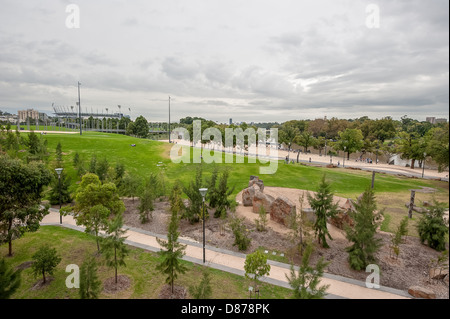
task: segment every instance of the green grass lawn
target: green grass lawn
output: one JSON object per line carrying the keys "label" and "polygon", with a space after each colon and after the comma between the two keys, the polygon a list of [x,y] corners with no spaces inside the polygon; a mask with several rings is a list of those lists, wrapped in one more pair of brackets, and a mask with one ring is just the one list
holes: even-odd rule
{"label": "green grass lawn", "polygon": [[[54,160],[56,146],[59,141],[62,146],[65,171],[72,177],[72,191],[76,190],[78,178],[72,164],[73,155],[78,152],[88,166],[92,155],[96,155],[98,160],[105,157],[112,166],[118,163],[123,163],[127,171],[144,178],[148,177],[153,172],[164,171],[169,187],[177,178],[186,185],[195,175],[196,167],[201,164],[185,163],[172,163],[170,156],[171,144],[145,139],[140,139],[123,135],[94,132],[83,132],[82,137],[78,134],[45,134],[52,161]],[[223,164],[203,164],[204,176],[206,180],[216,165],[230,170],[229,185],[234,187],[233,197],[248,185],[249,175],[256,175],[261,178],[266,186],[285,187],[312,190],[316,190],[323,174],[326,174],[327,178],[331,183],[335,195],[355,199],[371,184],[372,173],[360,170],[353,170],[341,168],[330,168],[309,166],[301,164],[286,165],[283,161],[279,161],[276,173],[271,175],[263,175],[259,174],[260,163],[240,163],[226,164],[223,156]],[[394,231],[403,216],[408,214],[404,204],[409,201],[410,189],[418,189],[422,186],[435,188],[436,192],[432,194],[416,193],[416,204],[420,206],[423,201],[436,199],[449,205],[449,183],[441,181],[418,179],[378,173],[375,180],[375,192],[379,208],[384,208],[391,218],[383,227],[388,231]],[[410,226],[412,235],[416,234],[414,220]],[[164,166],[157,166],[159,162],[163,162]],[[136,148],[130,145],[136,143]]]}
{"label": "green grass lawn", "polygon": [[[67,229],[57,226],[42,226],[36,233],[26,233],[23,238],[13,241],[13,257],[5,257],[8,264],[16,267],[25,262],[32,260],[32,256],[41,245],[48,244],[56,249],[62,259],[56,270],[50,283],[41,289],[33,290],[33,287],[43,276],[36,277],[32,275],[31,268],[24,269],[21,274],[22,282],[20,287],[11,298],[18,299],[62,299],[66,298],[75,299],[79,298],[77,288],[68,289],[65,284],[65,280],[70,273],[65,271],[67,265],[74,264],[81,266],[86,254],[94,254],[96,250],[95,239],[90,235],[75,230]],[[158,254],[130,246],[130,254],[125,260],[127,267],[119,267],[118,275],[127,275],[131,280],[131,288],[115,294],[102,293],[99,298],[106,299],[112,298],[157,299],[160,291],[165,284],[165,276],[155,269],[160,259]],[[248,299],[248,291],[249,281],[240,276],[210,268],[213,299]],[[202,266],[185,261],[181,261],[187,266],[188,270],[185,274],[180,275],[174,284],[186,287],[198,284],[201,273]],[[262,285],[260,298],[268,298],[283,299],[291,297],[292,291],[282,287],[266,284]],[[102,281],[114,276],[114,270],[101,264],[98,269],[98,276]],[[0,258],[6,256],[8,249],[7,244],[0,246]],[[100,255],[96,260],[100,263],[104,260]]]}

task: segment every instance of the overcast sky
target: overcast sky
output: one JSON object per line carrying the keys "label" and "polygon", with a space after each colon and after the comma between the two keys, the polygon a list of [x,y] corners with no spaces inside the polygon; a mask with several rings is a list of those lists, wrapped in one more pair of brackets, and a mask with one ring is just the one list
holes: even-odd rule
{"label": "overcast sky", "polygon": [[[140,1],[100,0],[59,1],[0,0],[0,109],[16,113],[18,109],[33,108],[51,115],[53,103],[67,107],[75,105],[78,98],[77,81],[81,82],[81,104],[84,109],[117,111],[120,104],[124,113],[133,116],[143,115],[150,121],[168,121],[168,97],[171,96],[171,120],[177,120],[186,116],[200,116],[220,122],[236,121],[263,122],[326,117],[353,118],[367,115],[371,118],[390,116],[397,120],[404,115],[421,120],[428,116],[449,118],[449,0],[392,1],[332,0],[144,0]],[[69,3],[79,6],[79,28],[70,28],[74,12],[65,12]],[[376,10],[365,11],[370,3],[379,7],[379,25],[376,24]]]}

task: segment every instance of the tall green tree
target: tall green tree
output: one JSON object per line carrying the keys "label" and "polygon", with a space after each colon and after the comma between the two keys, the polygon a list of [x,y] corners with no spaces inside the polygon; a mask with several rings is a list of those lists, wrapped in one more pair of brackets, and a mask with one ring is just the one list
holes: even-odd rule
{"label": "tall green tree", "polygon": [[382,212],[378,212],[373,189],[369,188],[362,194],[362,196],[355,204],[355,212],[349,212],[350,216],[354,221],[354,227],[347,226],[345,229],[347,239],[353,244],[346,249],[350,255],[348,259],[351,267],[356,270],[360,270],[365,269],[367,265],[375,262],[375,254],[381,246],[381,239],[375,237],[377,228],[381,221]]}
{"label": "tall green tree", "polygon": [[362,132],[358,129],[351,129],[349,128],[344,131],[339,133],[339,139],[335,146],[336,149],[341,150],[347,152],[347,159],[349,159],[350,154],[354,153],[361,150],[364,145],[364,141]]}
{"label": "tall green tree", "polygon": [[[179,204],[171,206],[171,216],[167,231],[167,241],[157,238],[157,243],[161,246],[161,250],[157,253],[162,257],[161,263],[155,268],[167,276],[165,280],[167,284],[170,284],[172,293],[174,292],[174,281],[181,272],[181,274],[185,273],[187,269],[185,265],[180,262],[180,259],[184,256],[185,252],[186,246],[178,242],[179,233],[178,229],[180,220],[178,214]],[[172,199],[176,198],[176,194],[171,194]],[[173,203],[178,203],[178,200],[173,200]]]}
{"label": "tall green tree", "polygon": [[326,176],[324,174],[318,188],[317,192],[313,196],[308,193],[307,196],[310,206],[314,211],[316,216],[316,220],[313,227],[314,231],[319,243],[325,248],[330,247],[327,243],[326,238],[327,237],[331,240],[333,240],[328,230],[327,225],[327,219],[334,216],[336,214],[338,205],[333,202],[333,193],[331,190],[331,184],[326,181]]}
{"label": "tall green tree", "polygon": [[0,259],[0,299],[9,299],[16,290],[20,287],[21,281],[21,270],[15,270],[10,266],[6,262],[5,258]]}
{"label": "tall green tree", "polygon": [[310,265],[310,257],[314,247],[310,244],[306,246],[298,272],[296,274],[293,263],[291,264],[290,271],[290,276],[286,275],[288,281],[293,290],[293,298],[298,299],[322,299],[326,295],[326,291],[329,287],[329,285],[323,285],[319,286],[324,270],[329,263],[325,262],[322,257],[317,263],[315,267]]}
{"label": "tall green tree", "polygon": [[56,147],[56,159],[58,163],[61,163],[63,159],[62,158],[62,146],[60,142],[59,141]]}
{"label": "tall green tree", "polygon": [[426,152],[438,165],[438,171],[441,172],[445,169],[449,167],[449,124],[447,123],[442,127],[436,127],[429,130],[426,136],[427,143]]}
{"label": "tall green tree", "polygon": [[145,117],[141,116],[137,117],[134,123],[133,128],[133,132],[135,136],[142,138],[147,138],[149,133],[149,129],[148,122]]}
{"label": "tall green tree", "polygon": [[288,160],[289,162],[289,158],[291,147],[295,140],[297,139],[300,132],[298,128],[292,125],[287,124],[289,123],[285,123],[281,126],[281,130],[279,132],[279,142],[286,144],[288,147]]}
{"label": "tall green tree", "polygon": [[21,237],[27,231],[33,232],[38,230],[40,221],[48,212],[49,206],[41,207],[42,194],[43,188],[50,183],[53,174],[41,163],[33,162],[29,164],[24,164],[20,161],[16,159],[11,159],[7,156],[0,155],[0,243],[8,243],[9,247],[9,251],[8,255],[12,257],[12,241]]}
{"label": "tall green tree", "polygon": [[[60,200],[61,195],[61,204],[67,203],[71,203],[72,199],[71,193],[69,189],[71,185],[71,179],[69,175],[63,170],[59,178],[56,172],[54,172],[53,177],[51,184],[51,188],[49,198],[50,204],[53,205],[59,204]],[[58,181],[60,177],[61,181]]]}
{"label": "tall green tree", "polygon": [[195,178],[189,182],[189,187],[183,187],[183,192],[187,195],[189,203],[184,212],[183,218],[185,218],[192,224],[199,221],[203,213],[202,209],[202,205],[203,199],[199,191],[199,189],[203,187],[203,180],[202,176],[203,172],[201,164],[197,166],[196,171]]}
{"label": "tall green tree", "polygon": [[121,212],[115,216],[112,220],[108,221],[106,235],[101,242],[101,251],[104,256],[108,267],[114,268],[115,272],[115,282],[117,285],[118,279],[118,266],[126,266],[125,259],[129,255],[129,250],[124,242],[126,238],[124,235],[126,232],[126,230],[122,229],[123,225],[123,216]]}

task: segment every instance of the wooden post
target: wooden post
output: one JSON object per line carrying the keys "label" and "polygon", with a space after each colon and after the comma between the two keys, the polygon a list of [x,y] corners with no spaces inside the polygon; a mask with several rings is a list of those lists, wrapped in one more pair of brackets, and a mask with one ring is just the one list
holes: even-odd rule
{"label": "wooden post", "polygon": [[374,186],[375,176],[375,171],[373,171],[372,174],[372,182],[371,187],[373,190]]}
{"label": "wooden post", "polygon": [[415,190],[411,190],[411,196],[410,201],[408,214],[409,218],[412,218],[412,213],[414,205],[415,195]]}

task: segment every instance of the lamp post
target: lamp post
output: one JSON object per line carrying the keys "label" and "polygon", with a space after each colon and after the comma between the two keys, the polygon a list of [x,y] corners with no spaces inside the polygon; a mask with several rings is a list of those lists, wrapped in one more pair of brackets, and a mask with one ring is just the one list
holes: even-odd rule
{"label": "lamp post", "polygon": [[61,207],[61,174],[63,170],[63,168],[56,168],[55,170],[58,176],[59,194],[59,198],[60,220],[60,224],[62,224],[62,220]]}
{"label": "lamp post", "polygon": [[422,165],[422,177],[423,179],[424,175],[425,162],[427,154],[426,153],[422,154],[424,155],[424,157]]}
{"label": "lamp post", "polygon": [[343,169],[345,166],[345,156],[346,146],[344,146],[344,150],[343,161]]}
{"label": "lamp post", "polygon": [[202,203],[203,221],[203,263],[205,263],[205,213],[204,209],[205,203],[205,196],[207,192],[208,189],[206,188],[200,188],[199,190],[201,195],[203,199]]}

